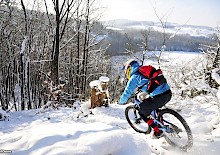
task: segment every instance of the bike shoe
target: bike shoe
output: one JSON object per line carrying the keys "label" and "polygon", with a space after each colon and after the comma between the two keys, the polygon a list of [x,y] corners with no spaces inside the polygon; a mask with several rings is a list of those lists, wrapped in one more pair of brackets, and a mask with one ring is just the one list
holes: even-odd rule
{"label": "bike shoe", "polygon": [[152,136],[153,139],[158,139],[164,136],[163,130],[162,132],[160,129],[160,132],[155,132],[155,130]]}

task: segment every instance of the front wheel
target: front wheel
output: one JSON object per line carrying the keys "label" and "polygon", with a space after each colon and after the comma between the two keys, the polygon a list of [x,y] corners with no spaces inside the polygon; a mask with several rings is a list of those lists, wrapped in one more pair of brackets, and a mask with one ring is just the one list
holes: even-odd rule
{"label": "front wheel", "polygon": [[168,143],[185,151],[189,150],[192,147],[193,143],[193,138],[192,133],[187,123],[183,118],[181,115],[180,115],[175,111],[171,109],[165,108],[167,109],[163,109],[159,112],[158,119],[159,121],[163,123],[163,125],[167,128],[164,133],[165,134],[165,138]]}
{"label": "front wheel", "polygon": [[135,131],[140,133],[149,134],[151,131],[151,126],[150,128],[146,122],[144,122],[144,121],[139,114],[137,108],[136,109],[135,105],[128,105],[130,106],[126,107],[125,111],[125,115],[127,120],[129,124]]}

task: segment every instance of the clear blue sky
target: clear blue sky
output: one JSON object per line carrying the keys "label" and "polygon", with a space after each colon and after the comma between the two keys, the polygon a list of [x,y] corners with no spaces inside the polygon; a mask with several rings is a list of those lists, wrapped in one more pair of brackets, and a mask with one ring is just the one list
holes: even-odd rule
{"label": "clear blue sky", "polygon": [[220,26],[220,0],[99,0],[106,9],[103,10],[104,14],[102,19],[122,19],[120,18],[135,20],[158,21],[159,21],[156,16],[153,8],[156,8],[156,11],[159,17],[166,15],[168,22],[175,22],[181,24],[186,24],[184,23],[195,25],[202,25],[216,27],[217,25]]}

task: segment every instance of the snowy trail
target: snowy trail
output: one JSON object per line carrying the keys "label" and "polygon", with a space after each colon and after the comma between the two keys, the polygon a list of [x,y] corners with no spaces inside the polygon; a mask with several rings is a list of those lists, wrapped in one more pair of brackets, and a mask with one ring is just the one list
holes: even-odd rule
{"label": "snowy trail", "polygon": [[[163,138],[159,139],[151,139],[151,135],[146,135],[137,133],[127,124],[124,114],[124,110],[127,105],[121,105],[111,104],[109,108],[103,107],[96,108],[92,110],[93,115],[89,114],[88,117],[82,117],[79,119],[75,119],[79,114],[72,109],[63,109],[36,114],[35,110],[10,113],[10,121],[0,121],[0,149],[11,150],[13,155],[24,155],[28,154],[35,155],[52,154],[61,155],[63,154],[68,155],[105,155],[109,154],[114,155],[145,155],[149,154],[153,155],[157,155],[161,154],[166,155],[188,154],[195,155],[201,155],[205,154],[218,155],[220,151],[220,120],[218,116],[218,111],[217,106],[209,103],[202,104],[198,102],[205,99],[201,97],[196,99],[183,101],[178,106],[171,102],[169,106],[177,109],[181,109],[180,114],[185,118],[192,130],[194,139],[194,147],[187,153],[177,150],[168,144],[166,142]],[[212,130],[215,126],[216,130]],[[86,110],[86,103],[84,107]]]}

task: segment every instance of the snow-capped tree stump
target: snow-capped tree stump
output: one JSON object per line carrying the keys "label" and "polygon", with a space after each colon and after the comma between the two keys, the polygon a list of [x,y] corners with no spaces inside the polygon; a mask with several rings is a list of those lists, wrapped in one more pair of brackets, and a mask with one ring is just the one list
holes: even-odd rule
{"label": "snow-capped tree stump", "polygon": [[90,98],[91,108],[99,107],[101,106],[105,106],[107,107],[109,103],[109,99],[108,84],[109,79],[110,78],[106,77],[103,76],[98,79],[100,80],[95,80],[90,82],[90,88],[91,86],[90,94]]}

